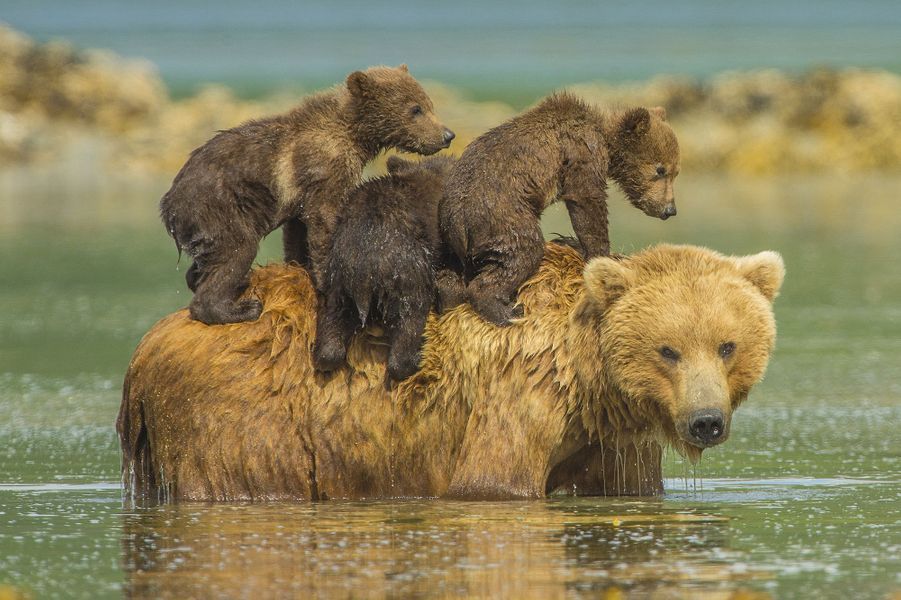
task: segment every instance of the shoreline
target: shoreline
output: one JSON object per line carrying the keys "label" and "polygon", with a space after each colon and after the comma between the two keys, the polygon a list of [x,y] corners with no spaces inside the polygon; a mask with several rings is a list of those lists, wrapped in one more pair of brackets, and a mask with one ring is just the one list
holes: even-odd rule
{"label": "shoreline", "polygon": [[[797,74],[772,69],[721,73],[706,79],[662,75],[645,81],[627,83],[577,82],[564,88],[599,106],[624,105],[664,106],[681,143],[684,170],[727,174],[832,173],[901,172],[901,75],[882,70],[824,68]],[[241,99],[232,89],[218,85],[206,86],[190,97],[174,98],[151,62],[125,59],[103,50],[81,50],[63,42],[38,43],[23,34],[0,24],[0,168],[18,164],[62,163],[96,171],[175,175],[190,151],[222,129],[233,127],[247,120],[287,110],[303,97],[296,92],[277,92],[258,99]],[[474,138],[518,112],[508,102],[475,100],[460,90],[438,82],[422,80],[440,115],[458,134],[450,153],[457,154]],[[383,156],[370,169],[379,172]]]}

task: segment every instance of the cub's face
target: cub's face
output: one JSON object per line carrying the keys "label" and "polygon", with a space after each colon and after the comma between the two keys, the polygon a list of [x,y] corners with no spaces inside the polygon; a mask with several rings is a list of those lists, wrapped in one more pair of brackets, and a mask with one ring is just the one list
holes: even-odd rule
{"label": "cub's face", "polygon": [[393,147],[408,152],[429,155],[449,146],[455,135],[435,117],[431,100],[416,80],[409,73],[405,64],[397,68],[377,67],[351,73],[346,82],[349,91],[358,102],[360,119],[367,135],[380,147]]}
{"label": "cub's face", "polygon": [[732,413],[763,375],[776,338],[772,304],[785,274],[781,257],[772,251],[745,257],[726,257],[700,247],[658,246],[620,262],[605,257],[592,260],[585,269],[586,297],[602,312],[598,314],[601,341],[599,351],[606,383],[621,393],[638,430],[654,432],[694,462],[699,459],[703,449],[723,443],[730,435]]}
{"label": "cub's face", "polygon": [[674,133],[666,120],[665,111],[658,107],[653,109],[638,108],[627,112],[620,123],[617,138],[618,150],[615,154],[615,164],[611,164],[611,173],[632,204],[647,214],[665,220],[677,214],[673,182],[680,172],[680,156],[678,142]]}

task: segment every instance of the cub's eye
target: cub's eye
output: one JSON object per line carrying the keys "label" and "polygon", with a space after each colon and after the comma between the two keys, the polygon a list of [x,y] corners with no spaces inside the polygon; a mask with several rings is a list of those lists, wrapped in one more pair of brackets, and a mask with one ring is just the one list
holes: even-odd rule
{"label": "cub's eye", "polygon": [[422,114],[423,112],[422,107],[418,105],[414,105],[410,110],[411,114],[414,116],[418,116]]}
{"label": "cub's eye", "polygon": [[679,360],[680,356],[678,352],[667,346],[662,346],[659,350],[660,355],[664,358],[670,361],[674,362]]}
{"label": "cub's eye", "polygon": [[659,166],[656,168],[656,172],[657,176],[662,177],[666,175],[666,168],[663,166]]}
{"label": "cub's eye", "polygon": [[719,348],[719,354],[723,359],[727,358],[733,354],[735,350],[736,346],[734,342],[726,342],[721,344]]}

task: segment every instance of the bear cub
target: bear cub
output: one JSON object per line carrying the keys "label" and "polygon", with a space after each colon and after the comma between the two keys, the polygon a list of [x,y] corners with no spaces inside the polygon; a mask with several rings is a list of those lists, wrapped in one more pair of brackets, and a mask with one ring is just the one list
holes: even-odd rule
{"label": "bear cub", "polygon": [[376,67],[351,73],[344,84],[310,97],[285,114],[248,122],[219,133],[192,153],[159,204],[162,220],[177,246],[194,260],[185,277],[189,288],[195,293],[189,307],[192,318],[211,325],[256,320],[263,308],[257,299],[238,300],[249,284],[249,272],[262,237],[284,224],[285,257],[310,268],[315,284],[320,288],[337,215],[348,192],[361,181],[363,166],[383,150],[393,148],[429,155],[449,146],[454,134],[436,120],[430,99],[404,65],[396,68]]}
{"label": "bear cub", "polygon": [[438,206],[445,182],[456,161],[450,157],[433,157],[414,164],[395,156],[388,159],[388,175],[365,182],[350,193],[335,231],[334,242],[325,273],[325,287],[317,319],[314,364],[318,371],[333,371],[345,364],[347,347],[354,332],[372,322],[384,327],[390,346],[387,371],[391,380],[403,380],[418,371],[426,318],[436,302],[440,309],[463,302],[462,280],[443,266],[446,252],[442,245],[438,222]]}
{"label": "bear cub", "polygon": [[518,288],[537,271],[545,250],[539,219],[548,205],[559,200],[566,203],[576,237],[586,258],[610,254],[606,187],[608,177],[618,183],[631,203],[649,215],[664,219],[676,215],[673,182],[680,169],[679,145],[662,108],[637,108],[605,112],[591,106],[572,95],[558,92],[541,101],[538,105],[480,136],[466,148],[446,183],[440,214],[443,238],[462,264],[467,299],[477,313],[492,323],[503,326],[522,313],[515,305]]}

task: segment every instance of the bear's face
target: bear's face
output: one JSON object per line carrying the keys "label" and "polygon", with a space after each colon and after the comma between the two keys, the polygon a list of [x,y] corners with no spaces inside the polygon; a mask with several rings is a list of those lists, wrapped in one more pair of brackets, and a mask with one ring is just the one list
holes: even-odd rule
{"label": "bear's face", "polygon": [[606,257],[593,259],[585,269],[586,296],[576,313],[599,333],[598,361],[602,362],[602,378],[607,390],[616,390],[633,422],[628,427],[657,435],[694,462],[699,459],[703,449],[722,443],[729,437],[732,413],[762,376],[775,342],[775,323],[771,306],[785,274],[782,259],[777,253],[767,252],[745,257],[727,257],[698,247],[658,246],[620,262]]}
{"label": "bear's face", "polygon": [[440,123],[434,113],[432,102],[420,85],[409,73],[406,64],[396,68],[377,67],[351,73],[346,82],[349,91],[357,103],[358,124],[372,144],[382,148],[393,147],[408,152],[429,155],[448,147],[454,137],[454,133]]}
{"label": "bear's face", "polygon": [[666,219],[676,214],[674,182],[680,171],[680,156],[678,142],[674,133],[666,120],[664,108],[656,107],[651,109],[639,108],[626,112],[618,127],[614,157],[611,167],[611,174],[618,183],[632,204],[650,216]]}

